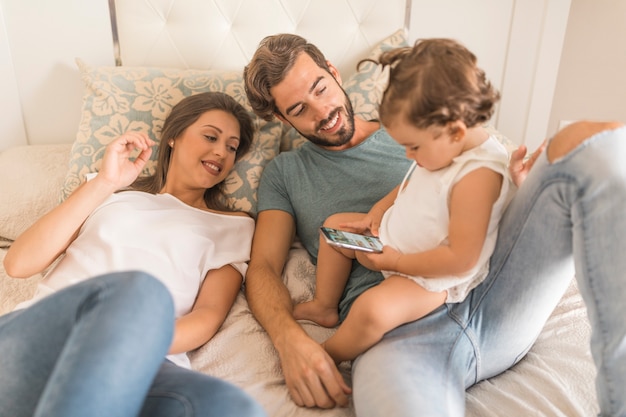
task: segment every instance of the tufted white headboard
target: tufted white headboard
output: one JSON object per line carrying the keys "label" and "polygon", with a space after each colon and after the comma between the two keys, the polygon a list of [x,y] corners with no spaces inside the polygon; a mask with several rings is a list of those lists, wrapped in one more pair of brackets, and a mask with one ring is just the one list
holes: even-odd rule
{"label": "tufted white headboard", "polygon": [[316,43],[346,79],[352,74],[359,59],[381,40],[402,27],[408,30],[408,43],[424,37],[453,37],[463,42],[477,55],[480,65],[504,96],[493,121],[496,127],[513,140],[534,147],[546,137],[548,121],[571,0],[540,0],[527,2],[512,0],[440,0],[112,0],[39,2],[42,7],[32,7],[32,2],[0,0],[0,98],[5,117],[0,119],[0,150],[20,144],[66,143],[74,140],[79,120],[83,86],[75,60],[79,58],[96,68],[114,65],[236,70],[244,68],[263,36],[281,32],[297,33]]}
{"label": "tufted white headboard", "polygon": [[411,0],[177,0],[145,0],[141,1],[109,0],[111,12],[117,64],[127,66],[150,66],[207,69],[242,69],[249,61],[262,38],[271,34],[287,32],[300,34],[319,47],[326,56],[340,71],[344,77],[354,72],[357,62],[364,57],[372,46],[398,29],[409,27]]}

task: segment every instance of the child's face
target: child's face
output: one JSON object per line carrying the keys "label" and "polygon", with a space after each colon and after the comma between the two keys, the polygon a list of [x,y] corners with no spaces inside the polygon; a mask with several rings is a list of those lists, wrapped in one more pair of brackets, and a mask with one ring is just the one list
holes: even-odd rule
{"label": "child's face", "polygon": [[406,157],[413,160],[420,166],[430,171],[435,171],[447,167],[452,163],[453,159],[462,153],[463,149],[462,133],[452,134],[449,126],[431,126],[425,129],[418,128],[408,122],[403,118],[397,118],[390,126],[386,126],[386,130],[398,143],[406,148]]}

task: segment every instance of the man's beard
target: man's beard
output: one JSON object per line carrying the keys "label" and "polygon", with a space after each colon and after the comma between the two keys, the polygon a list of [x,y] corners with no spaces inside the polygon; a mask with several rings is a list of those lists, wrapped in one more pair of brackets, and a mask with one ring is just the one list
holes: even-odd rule
{"label": "man's beard", "polygon": [[[343,118],[345,123],[336,134],[339,137],[335,140],[331,140],[311,134],[307,135],[299,131],[298,132],[305,138],[313,144],[324,147],[340,147],[348,143],[354,137],[355,128],[354,111],[348,96],[344,93],[346,99],[344,107],[347,116]],[[320,122],[318,126],[323,126],[339,112],[341,111],[341,108],[336,108],[329,116],[329,118]]]}

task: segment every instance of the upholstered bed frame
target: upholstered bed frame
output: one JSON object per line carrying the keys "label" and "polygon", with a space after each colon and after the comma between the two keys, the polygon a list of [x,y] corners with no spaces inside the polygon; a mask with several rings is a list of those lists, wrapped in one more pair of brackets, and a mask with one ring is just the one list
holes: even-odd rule
{"label": "upholstered bed frame", "polygon": [[[74,144],[10,149],[0,154],[0,189],[7,204],[0,204],[0,236],[5,247],[27,226],[71,191],[89,173],[97,170],[103,146],[112,138],[126,129],[145,128],[158,140],[158,127],[172,104],[184,96],[209,89],[227,91],[247,106],[240,73],[264,35],[281,32],[298,33],[315,43],[341,71],[343,84],[355,104],[356,111],[365,117],[376,117],[376,102],[384,88],[385,74],[373,65],[356,70],[357,62],[382,50],[412,42],[416,33],[411,27],[412,5],[410,0],[225,0],[219,1],[109,0],[117,67],[92,67],[89,62],[77,61],[84,86],[81,120]],[[509,371],[474,386],[467,392],[467,415],[476,417],[503,416],[591,416],[598,412],[593,379],[596,373],[588,349],[589,329],[585,309],[576,287],[572,284],[527,356]],[[268,337],[249,311],[242,292],[220,331],[209,343],[190,354],[195,369],[232,381],[257,398],[272,416],[353,417],[354,408],[327,410],[299,408],[291,401],[285,385],[277,355]],[[294,131],[276,122],[257,121],[259,132],[250,155],[241,162],[229,180],[228,192],[231,204],[254,215],[256,208],[256,186],[266,163],[278,153],[288,151],[303,141]],[[312,295],[314,268],[303,248],[295,241],[283,277],[295,301],[304,300]],[[30,295],[40,275],[25,281],[11,280],[0,270],[0,314],[8,311],[19,301]],[[304,328],[319,342],[334,331],[303,322]],[[26,176],[14,173],[26,163],[31,163]],[[350,381],[350,366],[344,362],[340,369]],[[500,135],[501,140],[512,149],[515,143]]]}

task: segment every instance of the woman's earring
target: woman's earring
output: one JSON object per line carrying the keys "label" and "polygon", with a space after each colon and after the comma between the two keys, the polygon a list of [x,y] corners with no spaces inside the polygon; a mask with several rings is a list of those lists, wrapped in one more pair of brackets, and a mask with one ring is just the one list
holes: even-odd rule
{"label": "woman's earring", "polygon": [[172,140],[170,140],[169,143],[168,143],[171,148],[175,147],[174,146],[174,141]]}

